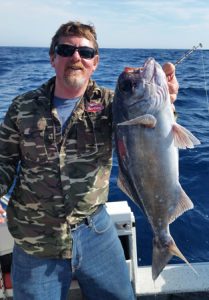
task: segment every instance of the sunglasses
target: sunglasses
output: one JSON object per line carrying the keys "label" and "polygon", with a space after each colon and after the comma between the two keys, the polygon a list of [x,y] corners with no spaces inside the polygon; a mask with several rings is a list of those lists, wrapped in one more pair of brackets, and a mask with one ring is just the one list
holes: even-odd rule
{"label": "sunglasses", "polygon": [[74,53],[77,50],[81,58],[87,59],[91,59],[95,56],[96,52],[96,50],[90,47],[85,46],[77,47],[72,45],[64,44],[60,44],[55,47],[55,53],[63,57],[71,57]]}

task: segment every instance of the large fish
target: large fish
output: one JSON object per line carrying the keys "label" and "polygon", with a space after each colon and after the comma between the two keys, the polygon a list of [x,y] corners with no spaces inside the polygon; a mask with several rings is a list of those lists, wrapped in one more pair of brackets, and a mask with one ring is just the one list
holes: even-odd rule
{"label": "large fish", "polygon": [[169,231],[169,224],[184,212],[194,207],[193,204],[182,188],[179,182],[178,155],[178,148],[193,148],[199,141],[193,134],[183,127],[176,123],[172,107],[170,101],[166,77],[161,67],[153,58],[149,58],[145,63],[143,68],[125,68],[118,78],[113,104],[113,122],[115,129],[115,137],[116,149],[119,165],[119,172],[118,185],[134,202],[138,204],[150,222],[154,235],[153,240],[152,275],[154,281],[174,254],[179,257],[189,264],[186,259],[177,247]]}

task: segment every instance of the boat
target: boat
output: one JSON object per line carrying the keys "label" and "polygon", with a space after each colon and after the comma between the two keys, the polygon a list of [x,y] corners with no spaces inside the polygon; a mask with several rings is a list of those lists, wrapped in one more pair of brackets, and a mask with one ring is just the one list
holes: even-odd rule
{"label": "boat", "polygon": [[[172,294],[172,300],[175,299],[174,295],[177,295],[177,299],[209,299],[209,262],[197,263],[193,263],[192,266],[196,271],[197,275],[185,264],[168,264],[161,273],[155,282],[153,282],[151,272],[151,266],[138,266],[137,261],[137,246],[136,235],[135,218],[127,201],[117,201],[115,202],[107,202],[107,210],[113,220],[123,247],[130,276],[137,299],[147,299],[145,300],[153,299],[162,300],[169,299]],[[12,299],[13,294],[10,273],[10,266],[5,267],[5,262],[11,261],[12,252],[14,241],[8,230],[6,223],[0,225],[0,261],[1,265],[0,272],[0,299]],[[84,299],[77,281],[75,279],[71,285],[69,293],[71,295],[69,299],[78,300]],[[8,202],[8,198],[3,196],[0,200],[3,205],[6,206]]]}

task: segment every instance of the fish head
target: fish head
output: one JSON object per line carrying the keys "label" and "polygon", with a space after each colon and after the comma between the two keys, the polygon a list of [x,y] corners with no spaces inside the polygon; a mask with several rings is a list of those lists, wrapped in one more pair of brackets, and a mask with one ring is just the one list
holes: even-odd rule
{"label": "fish head", "polygon": [[133,119],[138,116],[148,113],[154,114],[160,110],[169,100],[169,95],[166,77],[164,72],[161,66],[156,62],[154,58],[150,58],[145,61],[143,68],[125,68],[123,72],[119,76],[115,92],[113,103],[113,113],[116,118],[116,123],[121,122],[128,120]]}

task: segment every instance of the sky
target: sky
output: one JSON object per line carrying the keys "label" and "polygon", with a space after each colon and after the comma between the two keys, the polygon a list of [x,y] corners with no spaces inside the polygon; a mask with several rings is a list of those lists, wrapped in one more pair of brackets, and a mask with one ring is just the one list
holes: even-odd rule
{"label": "sky", "polygon": [[0,46],[26,46],[49,47],[51,38],[60,25],[70,20],[76,20],[85,23],[92,23],[96,28],[98,38],[99,46],[105,48],[152,48],[175,49],[190,49],[202,43],[204,49],[209,49],[209,0],[5,0],[0,0]]}

